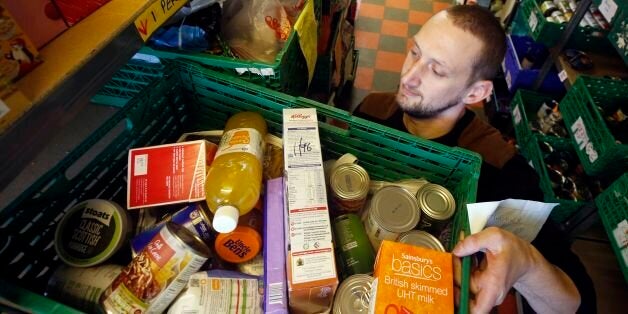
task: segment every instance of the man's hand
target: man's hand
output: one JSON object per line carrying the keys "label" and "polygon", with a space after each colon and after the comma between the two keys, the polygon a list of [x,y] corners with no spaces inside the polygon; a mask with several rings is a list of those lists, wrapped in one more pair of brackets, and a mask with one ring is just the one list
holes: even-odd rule
{"label": "man's hand", "polygon": [[482,231],[466,238],[457,244],[452,253],[459,257],[467,256],[479,252],[485,252],[485,257],[479,268],[472,271],[470,283],[470,290],[475,295],[475,299],[470,301],[470,309],[472,313],[487,313],[495,306],[501,304],[510,288],[514,286],[526,299],[537,312],[549,313],[560,312],[574,312],[580,301],[579,295],[573,283],[562,271],[547,262],[533,246],[507,231],[492,226]]}

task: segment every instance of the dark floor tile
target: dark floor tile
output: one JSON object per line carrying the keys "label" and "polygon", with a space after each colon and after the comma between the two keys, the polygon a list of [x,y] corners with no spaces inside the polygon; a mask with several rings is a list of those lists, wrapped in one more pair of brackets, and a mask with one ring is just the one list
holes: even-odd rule
{"label": "dark floor tile", "polygon": [[431,3],[434,1],[426,0],[414,0],[410,1],[410,9],[427,12],[432,12],[433,8],[433,4]]}
{"label": "dark floor tile", "polygon": [[409,24],[408,31],[408,38],[410,38],[417,34],[421,27],[421,25]]}
{"label": "dark floor tile", "polygon": [[385,0],[363,0],[360,2],[364,3],[375,4],[383,5],[385,4]]}
{"label": "dark floor tile", "polygon": [[375,65],[376,51],[378,51],[374,49],[370,49],[362,48],[363,49],[359,49],[359,66],[373,68]]}
{"label": "dark floor tile", "polygon": [[357,20],[356,25],[356,29],[358,30],[371,32],[378,33],[380,32],[382,23],[382,20],[373,18],[365,17],[361,17]]}
{"label": "dark floor tile", "polygon": [[384,17],[385,19],[401,21],[407,22],[409,18],[409,12],[408,10],[400,9],[396,8],[386,7],[384,11]]}
{"label": "dark floor tile", "polygon": [[392,52],[405,53],[406,51],[407,38],[397,37],[398,36],[381,35],[379,43],[379,50],[388,51]]}
{"label": "dark floor tile", "polygon": [[375,70],[373,77],[373,85],[372,91],[382,91],[386,92],[391,91],[395,91],[398,87],[400,76],[399,72],[392,72],[379,70]]}

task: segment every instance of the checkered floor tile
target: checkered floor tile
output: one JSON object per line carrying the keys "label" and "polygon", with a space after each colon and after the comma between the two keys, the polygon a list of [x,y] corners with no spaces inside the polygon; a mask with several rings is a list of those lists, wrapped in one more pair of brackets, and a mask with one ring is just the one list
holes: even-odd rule
{"label": "checkered floor tile", "polygon": [[427,0],[361,0],[356,20],[355,31],[356,48],[360,51],[358,67],[351,99],[351,109],[355,108],[367,94],[373,91],[393,91],[397,89],[400,71],[408,49],[411,37],[418,32],[421,26],[435,13],[450,6],[450,2],[442,2]]}

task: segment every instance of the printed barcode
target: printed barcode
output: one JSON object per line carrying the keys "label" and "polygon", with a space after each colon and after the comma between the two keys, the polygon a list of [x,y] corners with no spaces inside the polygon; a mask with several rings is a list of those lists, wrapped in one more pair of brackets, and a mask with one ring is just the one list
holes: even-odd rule
{"label": "printed barcode", "polygon": [[148,155],[146,154],[141,154],[143,155],[139,155],[135,156],[134,163],[134,176],[146,175],[147,173],[147,167]]}
{"label": "printed barcode", "polygon": [[281,304],[283,301],[283,284],[284,283],[280,282],[279,283],[275,283],[269,284],[269,288],[268,299],[269,304]]}

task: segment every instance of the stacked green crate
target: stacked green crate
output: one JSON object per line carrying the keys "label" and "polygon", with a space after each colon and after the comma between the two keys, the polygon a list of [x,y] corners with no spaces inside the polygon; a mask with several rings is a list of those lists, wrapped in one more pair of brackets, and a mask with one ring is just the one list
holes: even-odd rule
{"label": "stacked green crate", "polygon": [[[623,243],[620,244],[618,241],[624,241],[626,234],[622,232],[615,232],[620,223],[625,223],[628,218],[628,174],[626,172],[601,194],[597,197],[595,202],[598,209],[598,213],[606,230],[613,249],[618,259],[619,265],[623,273],[626,282],[628,282],[628,247]],[[625,230],[622,226],[619,230]]]}

